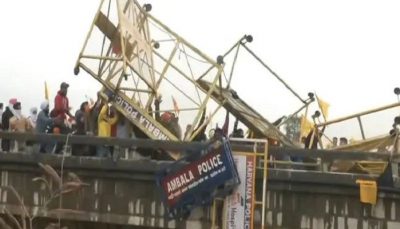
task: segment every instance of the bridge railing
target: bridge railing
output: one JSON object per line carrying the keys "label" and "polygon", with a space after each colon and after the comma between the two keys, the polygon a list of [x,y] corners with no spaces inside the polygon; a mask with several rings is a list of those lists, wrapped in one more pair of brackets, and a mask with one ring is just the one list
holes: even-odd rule
{"label": "bridge railing", "polygon": [[[330,172],[329,166],[335,161],[377,161],[386,162],[391,165],[393,176],[398,178],[398,164],[400,161],[400,155],[384,152],[380,153],[376,152],[366,152],[323,150],[315,150],[269,146],[269,154],[271,158],[269,162],[272,168],[291,170],[312,170],[326,173]],[[0,132],[0,139],[8,139],[14,141],[27,141],[37,143],[57,143],[64,144],[68,143],[68,145],[79,144],[97,146],[105,145],[110,146],[115,146],[131,148],[140,148],[158,150],[182,152],[189,151],[197,151],[207,148],[208,142],[183,142],[145,139],[129,139],[107,138],[92,136],[66,135],[37,134],[27,133],[5,132]],[[249,139],[249,142],[237,141],[233,139],[231,141],[232,150],[235,152],[264,152],[265,145]],[[301,158],[310,158],[315,159],[316,163],[294,162],[289,159],[294,157]]]}

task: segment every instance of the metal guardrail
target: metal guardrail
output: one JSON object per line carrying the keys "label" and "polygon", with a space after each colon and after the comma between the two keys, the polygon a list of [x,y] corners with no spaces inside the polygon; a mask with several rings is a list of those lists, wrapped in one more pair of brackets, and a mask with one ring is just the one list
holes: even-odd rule
{"label": "metal guardrail", "polygon": [[[280,182],[293,182],[326,184],[330,185],[334,184],[356,186],[355,179],[369,179],[376,180],[380,176],[372,174],[342,173],[337,173],[329,171],[327,165],[335,160],[351,161],[362,160],[384,161],[391,164],[394,187],[400,187],[400,181],[398,178],[398,171],[399,155],[394,155],[386,153],[331,151],[319,150],[297,149],[269,146],[269,155],[276,158],[284,156],[290,156],[314,158],[320,158],[319,162],[312,166],[306,163],[283,164],[283,166],[268,168],[269,171],[268,180],[276,182],[277,187],[281,187]],[[56,135],[22,133],[4,132],[0,132],[0,139],[5,139],[36,142],[51,143],[64,143],[68,140],[68,144],[107,145],[111,146],[134,147],[179,151],[193,151],[205,149],[209,143],[205,142],[182,142],[166,141],[146,139],[130,139],[104,138],[92,136]],[[65,166],[71,169],[77,169],[85,171],[93,169],[99,171],[114,171],[121,175],[143,179],[153,179],[153,174],[156,170],[165,166],[172,162],[147,160],[146,164],[141,161],[122,160],[114,162],[112,160],[92,158],[68,157]],[[17,163],[21,166],[29,166],[41,161],[51,162],[56,168],[60,155],[6,153],[1,155],[0,163],[2,166],[11,167]],[[255,141],[236,141],[232,138],[231,145],[233,152],[263,152],[265,144]],[[311,172],[304,170],[304,167],[314,167]],[[274,159],[268,162],[279,162]],[[131,171],[127,175],[126,171]]]}
{"label": "metal guardrail", "polygon": [[28,141],[38,143],[66,143],[68,138],[68,145],[77,144],[81,144],[97,146],[104,145],[112,146],[129,147],[137,147],[153,149],[161,149],[169,151],[173,151],[198,150],[204,149],[207,145],[206,143],[196,142],[190,142],[167,141],[147,139],[123,139],[110,137],[110,138],[85,135],[86,136],[78,135],[70,135],[38,134],[27,133],[5,132],[0,132],[0,139],[6,139],[20,141]]}
{"label": "metal guardrail", "polygon": [[357,119],[357,121],[359,125],[360,134],[361,134],[363,140],[366,140],[367,138],[365,134],[364,126],[362,121],[362,117],[364,117],[368,115],[376,113],[390,109],[395,108],[400,106],[400,101],[396,103],[390,104],[372,109],[365,111],[357,113],[343,117],[321,123],[315,125],[316,128],[320,127],[324,127],[332,125],[346,121],[353,119]]}
{"label": "metal guardrail", "polygon": [[[4,132],[0,132],[0,139],[5,139],[21,141],[29,141],[39,143],[66,143],[67,139],[69,144],[83,144],[96,146],[101,145],[128,147],[137,147],[153,149],[162,149],[168,151],[180,151],[201,150],[207,147],[207,142],[188,142],[168,141],[145,139],[132,139],[108,138],[92,136],[68,135],[37,134],[27,133]],[[324,161],[339,160],[378,160],[396,162],[400,162],[400,155],[387,153],[364,152],[320,150],[315,150],[269,146],[269,154],[276,157],[281,156],[292,156],[318,158]],[[256,141],[254,142],[243,142],[231,140],[232,151],[253,152],[264,152],[264,145]]]}

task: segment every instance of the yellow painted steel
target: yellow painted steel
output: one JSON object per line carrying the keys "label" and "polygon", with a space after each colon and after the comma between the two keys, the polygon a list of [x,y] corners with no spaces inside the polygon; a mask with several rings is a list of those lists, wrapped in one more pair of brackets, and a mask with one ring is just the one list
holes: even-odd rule
{"label": "yellow painted steel", "polygon": [[377,200],[377,186],[376,181],[364,180],[357,180],[356,183],[360,185],[360,202],[375,205]]}
{"label": "yellow painted steel", "polygon": [[[266,196],[267,192],[267,180],[268,172],[267,174],[268,167],[268,163],[273,161],[268,159],[268,141],[261,139],[231,139],[234,141],[238,141],[250,143],[254,143],[253,152],[232,152],[236,155],[252,156],[256,156],[256,163],[261,162],[263,166],[256,166],[256,171],[262,171],[262,183],[258,184],[255,181],[255,175],[253,178],[254,190],[256,190],[259,185],[262,185],[262,196],[258,197],[255,192],[253,196],[253,200],[254,206],[261,206],[262,215],[260,228],[265,229],[266,227],[266,212],[267,200]],[[226,229],[227,227],[226,220],[224,220],[226,208],[225,199],[214,199],[211,212],[211,229],[221,228]],[[216,218],[218,213],[217,204],[223,202],[222,216],[221,222],[222,220],[221,227],[218,226]],[[264,145],[264,152],[257,152],[257,145],[262,144]],[[254,228],[254,222],[252,222],[252,228]],[[278,162],[283,162],[282,160]]]}

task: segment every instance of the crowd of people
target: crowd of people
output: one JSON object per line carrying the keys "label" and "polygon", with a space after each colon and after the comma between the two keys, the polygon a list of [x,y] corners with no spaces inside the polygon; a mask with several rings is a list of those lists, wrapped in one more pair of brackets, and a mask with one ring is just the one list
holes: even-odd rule
{"label": "crowd of people", "polygon": [[[108,101],[104,101],[98,94],[97,100],[83,101],[75,114],[71,114],[69,100],[67,96],[69,85],[63,81],[54,99],[54,107],[50,108],[49,100],[44,100],[40,105],[40,110],[33,106],[28,117],[24,116],[21,111],[22,103],[15,98],[11,98],[3,113],[4,106],[0,102],[0,126],[3,131],[7,131],[23,133],[27,132],[43,134],[69,134],[85,136],[114,137],[125,139],[132,138],[146,138],[143,133],[121,114]],[[207,126],[203,124],[206,119],[204,110],[198,126],[194,128],[190,125],[187,126],[184,135],[178,123],[178,116],[169,112],[159,113],[161,97],[155,98],[155,112],[150,112],[154,114],[154,118],[172,133],[180,139],[186,139],[193,128],[192,133],[199,133],[194,137],[193,141],[203,141],[207,139],[205,132]],[[47,143],[33,144],[32,142],[12,141],[4,139],[1,142],[1,150],[4,152],[15,152],[26,151],[36,146],[36,151],[43,153],[47,153],[60,154],[64,144],[51,144]],[[118,157],[123,153],[128,154],[130,150],[124,148],[115,150],[115,147],[101,146],[96,147],[84,144],[80,145],[72,145],[72,153],[81,156]],[[316,149],[318,142],[318,136],[311,131],[307,137],[302,139],[307,149]],[[238,127],[238,121],[236,119],[233,130],[229,137],[240,138],[244,138],[244,131]],[[228,113],[225,122],[221,129],[217,127],[216,130],[221,130],[226,137],[228,133],[229,114]],[[338,138],[334,137],[332,143],[328,148],[333,148],[338,146]],[[341,137],[339,145],[347,145],[347,139]],[[148,153],[142,156],[149,156]],[[322,129],[319,134],[323,133]]]}
{"label": "crowd of people", "polygon": [[[322,129],[318,131],[318,134],[315,133],[314,129],[311,130],[306,137],[302,137],[301,141],[304,145],[305,150],[306,149],[318,149],[318,144],[319,144],[324,132],[326,126],[325,125]],[[331,141],[325,146],[326,149],[330,149],[346,145],[350,144],[349,143],[348,139],[346,137],[342,137],[338,138],[339,137],[333,137]]]}
{"label": "crowd of people", "polygon": [[[332,141],[332,145],[329,145],[328,148],[334,148],[338,146],[340,146],[347,145],[348,143],[348,139],[345,137],[340,137],[338,140],[338,137],[333,137]],[[339,143],[338,141],[339,139]]]}
{"label": "crowd of people", "polygon": [[[54,100],[54,107],[51,108],[48,100],[44,100],[40,105],[40,110],[35,107],[31,108],[28,116],[23,115],[21,111],[22,103],[15,98],[10,99],[3,113],[3,104],[0,104],[0,111],[1,121],[0,126],[3,131],[7,131],[23,133],[52,134],[68,134],[84,136],[115,137],[124,139],[133,138],[147,138],[141,130],[135,126],[113,106],[98,95],[97,100],[83,101],[77,111],[72,115],[68,97],[68,92],[69,84],[62,82]],[[120,148],[119,147],[101,146],[94,147],[87,144],[76,144],[72,146],[72,155],[84,156],[113,157],[115,160],[124,154],[127,155],[135,150],[140,156],[154,158],[154,153],[148,150]],[[60,143],[37,143],[18,141],[11,141],[4,138],[1,142],[1,150],[4,152],[19,152],[30,151],[53,154],[61,154],[64,145]],[[160,113],[161,95],[155,99],[154,106],[155,112],[150,111],[154,118],[179,139],[185,138],[191,126],[188,124],[187,131],[183,134],[179,124],[179,119],[176,114],[169,112]],[[198,133],[192,141],[203,141],[207,139],[205,132],[207,126],[203,124],[206,119],[204,110],[198,126],[192,131]],[[237,137],[242,137],[243,133],[243,129],[239,129],[233,134]],[[235,124],[235,131],[237,128],[237,121]]]}
{"label": "crowd of people", "polygon": [[[54,99],[54,107],[51,108],[48,100],[43,101],[40,105],[40,111],[35,107],[31,108],[29,116],[23,115],[21,111],[22,103],[15,98],[10,99],[8,104],[3,111],[4,106],[0,103],[1,129],[5,131],[24,133],[28,132],[32,133],[47,134],[62,134],[85,135],[104,137],[108,137],[131,138],[134,133],[132,125],[121,115],[119,115],[115,108],[99,97],[96,102],[92,101],[84,101],[74,115],[71,114],[69,101],[67,96],[69,85],[64,82],[60,84],[60,89]],[[105,146],[93,147],[85,145],[72,145],[72,153],[80,155],[108,157],[112,155],[113,151],[110,147]],[[33,147],[35,144],[28,142],[4,140],[1,141],[1,149],[5,152],[15,152],[27,150]],[[63,148],[63,144],[48,144],[42,143],[36,145],[40,153],[52,153],[59,154]]]}

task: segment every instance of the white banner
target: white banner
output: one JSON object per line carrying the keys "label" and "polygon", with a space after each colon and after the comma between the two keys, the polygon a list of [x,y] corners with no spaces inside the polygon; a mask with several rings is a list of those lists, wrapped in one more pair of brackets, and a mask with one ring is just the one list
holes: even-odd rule
{"label": "white banner", "polygon": [[239,186],[234,190],[232,195],[226,197],[225,202],[225,208],[224,224],[226,229],[253,229],[254,196],[255,174],[255,155],[234,155],[234,158],[241,182]]}

